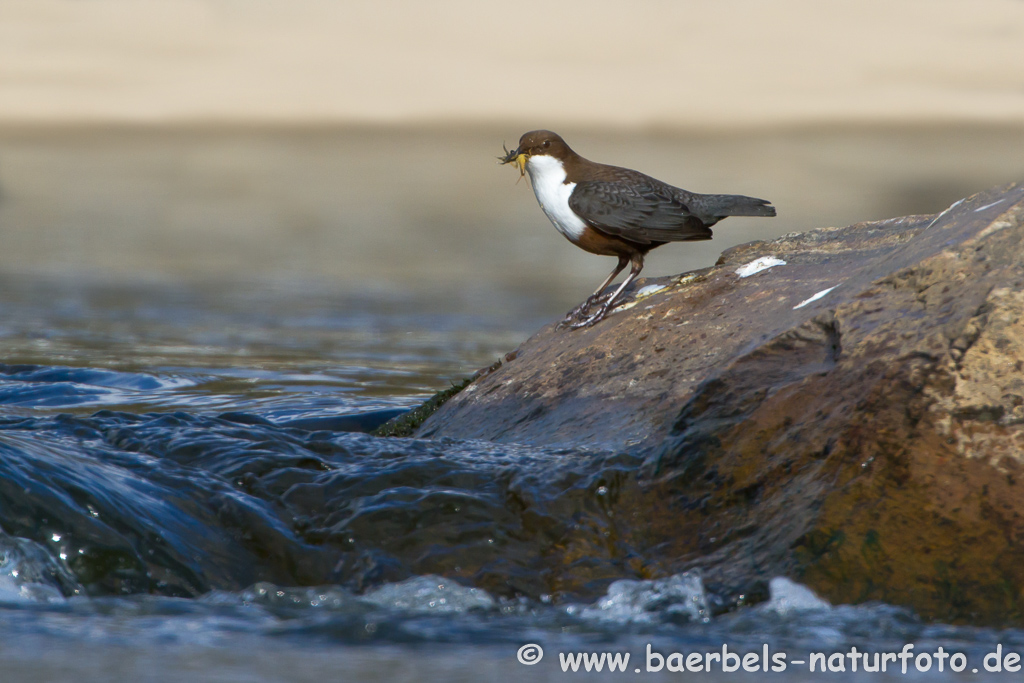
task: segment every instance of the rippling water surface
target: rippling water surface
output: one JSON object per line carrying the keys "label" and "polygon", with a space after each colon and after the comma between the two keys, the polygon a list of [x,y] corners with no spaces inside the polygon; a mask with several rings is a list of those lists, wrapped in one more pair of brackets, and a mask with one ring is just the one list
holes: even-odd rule
{"label": "rippling water surface", "polygon": [[[548,227],[508,242],[506,228],[526,219],[502,209],[494,218],[504,237],[483,240],[479,214],[459,207],[463,182],[438,174],[431,186],[380,164],[381,132],[375,144],[365,136],[181,138],[18,137],[0,140],[0,219],[10,239],[0,261],[0,667],[6,680],[545,680],[563,677],[559,652],[631,652],[628,672],[602,676],[673,680],[698,673],[647,672],[646,646],[658,652],[785,652],[792,661],[810,652],[899,651],[905,643],[966,653],[972,679],[994,645],[1024,651],[1024,633],[923,623],[908,612],[885,605],[829,606],[796,584],[777,580],[730,606],[696,572],[657,571],[642,547],[626,547],[616,535],[620,492],[636,485],[638,455],[465,442],[380,439],[359,432],[496,360],[587,292],[605,264],[584,272],[556,254],[562,245]],[[742,142],[674,141],[691,154],[738,159],[749,149],[787,151],[790,172],[802,168],[785,137]],[[403,170],[435,158],[444,134],[396,135]],[[958,176],[912,197],[905,211],[942,208],[971,183]],[[327,156],[323,146],[365,162],[362,175],[329,164],[287,183],[288,170]],[[385,181],[399,179],[421,200],[414,211],[393,203]],[[280,209],[264,244],[238,227],[265,224],[268,204]],[[517,651],[532,642],[547,652],[535,666],[517,662]],[[523,190],[524,215],[538,214],[527,191],[505,176],[500,191]],[[327,222],[360,223],[336,235],[316,241]],[[804,681],[808,668],[794,663],[776,678]],[[882,674],[849,671],[832,678],[877,679]],[[380,213],[391,223],[378,232],[368,223]],[[798,215],[777,233],[817,219]],[[852,143],[840,135],[828,149],[841,151]],[[873,196],[888,214],[893,195]],[[337,181],[311,191],[310,177]],[[710,680],[735,680],[717,667]],[[150,244],[134,229],[161,238]]]}

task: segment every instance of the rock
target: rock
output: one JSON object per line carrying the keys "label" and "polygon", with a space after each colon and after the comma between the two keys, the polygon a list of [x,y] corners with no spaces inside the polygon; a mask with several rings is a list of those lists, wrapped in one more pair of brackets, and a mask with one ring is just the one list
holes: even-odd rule
{"label": "rock", "polygon": [[707,585],[747,590],[779,574],[798,580],[834,604],[878,600],[911,607],[927,618],[997,624],[1024,623],[1024,492],[1021,483],[1024,433],[1024,183],[975,194],[935,216],[914,216],[796,234],[728,249],[713,268],[674,277],[642,280],[632,288],[633,301],[593,328],[567,332],[546,326],[493,371],[479,377],[424,422],[418,436],[577,446],[638,454],[645,458],[634,485],[624,486],[616,501],[617,533],[659,553],[658,574],[702,568]]}

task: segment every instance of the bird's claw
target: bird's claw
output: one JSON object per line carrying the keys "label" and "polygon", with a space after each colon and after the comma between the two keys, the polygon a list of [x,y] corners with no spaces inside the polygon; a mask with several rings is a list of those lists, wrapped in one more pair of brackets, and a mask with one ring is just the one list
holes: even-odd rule
{"label": "bird's claw", "polygon": [[[586,306],[582,305],[570,313],[572,317],[568,316],[556,326],[556,329],[578,329],[591,326],[603,320],[615,305],[610,306],[609,304],[614,302],[607,302],[599,308],[597,312],[589,316],[586,315],[589,311],[590,306]],[[601,296],[594,303],[607,299],[608,297]]]}
{"label": "bird's claw", "polygon": [[602,306],[594,315],[568,325],[569,329],[578,329],[591,326],[603,320],[609,311],[608,306]]}
{"label": "bird's claw", "polygon": [[607,301],[610,297],[612,293],[598,294],[592,295],[578,306],[567,313],[563,320],[558,324],[557,328],[561,329],[565,327],[569,327],[572,323],[577,322],[589,314],[592,307],[597,304]]}
{"label": "bird's claw", "polygon": [[568,312],[560,323],[560,326],[565,326],[589,314],[591,304],[589,300],[584,302],[575,308]]}

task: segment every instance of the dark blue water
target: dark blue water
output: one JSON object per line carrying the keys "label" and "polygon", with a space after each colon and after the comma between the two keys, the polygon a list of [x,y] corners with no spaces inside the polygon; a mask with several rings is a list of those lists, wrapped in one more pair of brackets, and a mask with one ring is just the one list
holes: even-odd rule
{"label": "dark blue water", "polygon": [[[647,647],[666,658],[677,652],[785,653],[790,663],[812,653],[897,652],[910,642],[916,652],[961,652],[968,664],[962,676],[984,677],[983,657],[996,646],[1024,653],[1024,633],[924,623],[905,610],[885,605],[831,606],[791,582],[773,581],[768,592],[729,612],[695,572],[651,579],[637,574],[630,553],[613,540],[616,490],[630,485],[640,462],[634,455],[463,442],[381,439],[353,430],[410,407],[504,354],[553,314],[541,305],[474,299],[427,303],[409,294],[351,296],[304,286],[121,286],[7,279],[0,302],[0,663],[10,680],[534,680],[567,677],[559,653],[631,653],[628,672],[595,676],[676,679],[697,674],[648,670]],[[710,680],[768,677],[804,681],[808,666],[793,663],[781,672],[702,672]],[[580,558],[556,561],[562,539],[591,533],[595,550]],[[529,643],[546,651],[539,665],[521,665],[516,652]],[[883,673],[853,673],[828,673],[836,679],[878,679]],[[914,672],[907,675],[932,680],[938,671]]]}

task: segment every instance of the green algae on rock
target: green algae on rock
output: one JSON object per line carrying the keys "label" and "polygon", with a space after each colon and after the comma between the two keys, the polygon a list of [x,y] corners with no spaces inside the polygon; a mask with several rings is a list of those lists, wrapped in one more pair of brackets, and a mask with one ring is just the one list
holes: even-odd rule
{"label": "green algae on rock", "polygon": [[498,361],[493,364],[476,372],[471,376],[449,387],[436,393],[419,406],[408,412],[393,418],[371,432],[373,436],[388,437],[405,437],[412,436],[425,420],[445,403],[482,375],[493,371],[500,367],[502,362]]}
{"label": "green algae on rock", "polygon": [[426,419],[442,405],[470,384],[473,378],[468,378],[454,384],[449,388],[438,392],[422,404],[410,411],[390,420],[370,433],[375,436],[388,437],[407,437],[412,435]]}

